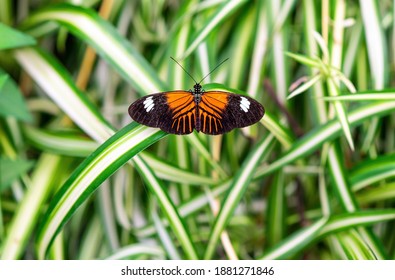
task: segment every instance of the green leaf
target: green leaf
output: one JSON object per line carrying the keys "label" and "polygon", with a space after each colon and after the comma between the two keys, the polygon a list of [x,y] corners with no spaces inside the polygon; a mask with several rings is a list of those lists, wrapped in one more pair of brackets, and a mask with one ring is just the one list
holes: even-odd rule
{"label": "green leaf", "polygon": [[372,160],[366,160],[357,165],[353,168],[349,178],[353,191],[357,191],[368,186],[371,186],[380,181],[391,178],[395,176],[395,154],[387,154],[389,155],[381,156]]}
{"label": "green leaf", "polygon": [[228,193],[221,206],[220,211],[217,216],[211,231],[210,237],[205,254],[205,259],[210,259],[215,249],[216,244],[218,241],[221,233],[228,223],[236,207],[242,198],[246,190],[261,159],[271,149],[269,148],[274,142],[274,136],[269,135],[258,142],[254,149],[252,149],[242,166],[238,171],[234,178]]}
{"label": "green leaf", "polygon": [[378,7],[378,2],[373,0],[365,0],[360,2],[360,9],[364,27],[366,44],[368,45],[367,50],[369,61],[369,65],[371,69],[371,74],[373,79],[374,85],[374,89],[382,89],[389,73],[388,68],[388,59],[387,46],[386,39],[384,35],[384,29],[382,25],[382,16],[380,11]]}
{"label": "green leaf", "polygon": [[374,253],[367,244],[355,230],[353,230],[343,233],[337,234],[338,239],[343,250],[348,259],[355,260],[375,260],[379,259],[374,255]]}
{"label": "green leaf", "polygon": [[382,91],[378,91],[375,93],[364,93],[360,92],[356,94],[346,94],[338,96],[324,97],[322,98],[326,101],[374,101],[387,100],[392,101],[390,100],[395,100],[395,92],[393,91],[388,91],[384,92]]}
{"label": "green leaf", "polygon": [[21,47],[34,45],[36,44],[36,40],[32,37],[28,35],[9,27],[0,22],[0,50],[11,49]]}
{"label": "green leaf", "polygon": [[165,90],[165,85],[159,78],[153,68],[131,44],[123,37],[119,33],[115,28],[93,11],[88,9],[63,3],[39,11],[30,17],[23,23],[23,27],[29,30],[29,32],[34,32],[34,28],[38,28],[44,23],[51,21],[55,21],[65,27],[71,32],[82,39],[89,44],[111,65],[142,94],[153,93]]}
{"label": "green leaf", "polygon": [[307,90],[311,87],[318,81],[319,81],[321,77],[320,75],[317,75],[311,78],[307,81],[304,84],[293,91],[291,92],[287,98],[288,100],[293,98],[294,97]]}
{"label": "green leaf", "polygon": [[320,68],[322,65],[318,59],[317,58],[313,59],[307,56],[302,55],[298,54],[291,53],[289,52],[285,52],[286,55],[290,57],[303,64],[312,68]]}
{"label": "green leaf", "polygon": [[357,193],[357,199],[361,204],[370,203],[388,200],[393,200],[395,197],[395,183],[390,183],[383,186],[368,189]]}
{"label": "green leaf", "polygon": [[39,228],[38,239],[39,258],[44,258],[52,242],[62,227],[75,212],[80,205],[99,187],[101,183],[114,173],[118,169],[139,152],[166,135],[165,132],[131,123],[116,133],[104,143],[79,166],[65,183],[51,202]]}
{"label": "green leaf", "polygon": [[198,259],[195,247],[190,235],[189,231],[179,213],[179,212],[169,196],[162,183],[154,176],[150,175],[153,174],[148,165],[140,158],[136,158],[135,161],[139,163],[136,166],[142,175],[143,178],[147,185],[155,196],[166,216],[174,233],[177,237],[179,241],[185,252],[188,259]]}
{"label": "green leaf", "polygon": [[1,191],[5,189],[10,186],[12,182],[13,182],[22,175],[29,171],[34,164],[34,162],[32,161],[21,159],[19,158],[14,160],[9,158],[4,157],[0,157],[0,189]]}
{"label": "green leaf", "polygon": [[[338,102],[334,102],[334,104],[333,104],[335,108],[337,117],[342,127],[342,129],[347,140],[352,151],[354,151],[355,147],[352,137],[347,113],[343,103]],[[338,96],[339,94],[339,88],[334,81],[330,78],[327,80],[328,90],[330,95],[333,96]]]}
{"label": "green leaf", "polygon": [[164,256],[164,252],[162,248],[158,246],[154,246],[135,244],[133,244],[129,246],[125,246],[115,252],[111,255],[107,257],[106,256],[106,260],[111,260],[128,259],[126,260],[134,259],[138,259],[139,256],[144,255],[151,255],[155,257],[156,258],[160,258],[161,260]]}
{"label": "green leaf", "polygon": [[311,225],[296,232],[272,249],[264,254],[260,259],[284,259],[289,258],[315,242],[330,234],[351,229],[359,226],[372,224],[391,220],[395,219],[395,210],[372,210],[370,211],[362,211],[358,212],[335,215],[330,218],[324,217],[316,221]]}
{"label": "green leaf", "polygon": [[[314,152],[326,142],[334,139],[340,135],[342,127],[341,126],[337,119],[333,119],[311,131],[293,144],[292,148],[290,149],[268,166],[262,168],[258,168],[257,173],[258,177],[264,176],[271,173],[287,164],[288,164],[300,158],[304,155],[310,154]],[[371,103],[367,105],[361,106],[348,113],[349,122],[351,127],[353,127],[374,116],[378,117],[392,113],[395,108],[395,102],[379,102]]]}
{"label": "green leaf", "polygon": [[47,198],[57,185],[56,183],[59,178],[59,172],[61,168],[65,168],[66,164],[62,162],[60,157],[53,155],[44,153],[40,157],[29,182],[29,187],[18,206],[17,211],[15,212],[8,230],[8,234],[2,245],[1,259],[19,259],[30,237],[32,239],[32,231],[37,226],[37,222],[41,215]]}
{"label": "green leaf", "polygon": [[231,0],[224,3],[213,15],[196,34],[187,50],[185,52],[182,57],[183,59],[189,56],[199,45],[210,33],[214,28],[219,27],[222,21],[235,12],[247,1],[244,0]]}
{"label": "green leaf", "polygon": [[30,114],[22,96],[22,94],[19,89],[14,82],[8,75],[0,73],[0,115],[7,117],[14,117],[19,120],[30,122],[32,121],[32,117]]}

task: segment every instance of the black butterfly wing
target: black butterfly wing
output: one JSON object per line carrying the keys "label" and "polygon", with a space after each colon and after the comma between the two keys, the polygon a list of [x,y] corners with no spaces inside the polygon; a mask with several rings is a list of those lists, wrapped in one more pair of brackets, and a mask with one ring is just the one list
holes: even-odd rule
{"label": "black butterfly wing", "polygon": [[201,131],[206,134],[216,135],[225,133],[235,128],[245,127],[253,124],[259,121],[263,116],[265,112],[263,106],[255,100],[247,96],[238,95],[226,92],[218,91],[210,91],[202,93],[201,100],[198,106],[198,114],[199,118],[196,126],[196,130]]}
{"label": "black butterfly wing", "polygon": [[139,99],[130,105],[128,112],[132,119],[133,119],[139,123],[152,127],[156,127],[173,134],[187,134],[191,133],[195,127],[196,111],[196,104],[192,93],[188,91],[172,91],[170,92],[166,92],[149,95]]}

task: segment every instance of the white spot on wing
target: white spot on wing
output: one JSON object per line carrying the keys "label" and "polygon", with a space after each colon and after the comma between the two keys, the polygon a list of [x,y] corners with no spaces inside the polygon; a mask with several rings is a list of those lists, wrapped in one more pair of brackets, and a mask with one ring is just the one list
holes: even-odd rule
{"label": "white spot on wing", "polygon": [[243,97],[241,97],[240,105],[241,109],[245,112],[248,112],[250,106],[250,102],[247,98]]}
{"label": "white spot on wing", "polygon": [[146,109],[147,113],[148,112],[153,109],[154,105],[153,103],[149,105]]}
{"label": "white spot on wing", "polygon": [[147,113],[148,112],[153,109],[154,105],[153,98],[151,95],[150,97],[146,98],[143,103],[144,105],[144,110],[145,108]]}

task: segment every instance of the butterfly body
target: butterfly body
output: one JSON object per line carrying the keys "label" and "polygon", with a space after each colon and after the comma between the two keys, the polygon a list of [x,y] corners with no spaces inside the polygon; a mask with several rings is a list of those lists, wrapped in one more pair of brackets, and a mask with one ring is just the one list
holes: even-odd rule
{"label": "butterfly body", "polygon": [[140,123],[152,127],[157,127],[169,133],[182,135],[192,133],[194,129],[199,132],[212,135],[222,134],[228,132],[233,129],[251,125],[259,121],[263,116],[265,111],[262,105],[255,100],[249,97],[222,91],[204,91],[200,83],[195,83],[193,90],[188,91],[178,90],[153,94],[141,98],[131,104],[128,111],[131,118]]}
{"label": "butterfly body", "polygon": [[201,100],[201,96],[204,92],[204,91],[201,86],[200,84],[195,84],[194,87],[194,91],[190,90],[188,91],[192,93],[193,93],[195,100],[195,102],[198,106]]}

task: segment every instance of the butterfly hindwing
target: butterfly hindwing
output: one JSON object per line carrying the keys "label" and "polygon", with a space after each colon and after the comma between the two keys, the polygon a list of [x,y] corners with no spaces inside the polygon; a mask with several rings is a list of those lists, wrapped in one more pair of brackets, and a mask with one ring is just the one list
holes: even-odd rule
{"label": "butterfly hindwing", "polygon": [[225,133],[235,128],[239,128],[251,125],[259,121],[264,116],[264,108],[260,103],[249,97],[220,91],[207,91],[202,94],[200,104],[199,102],[198,114],[200,118],[200,122],[196,125],[196,130],[201,131],[204,133],[213,135]]}
{"label": "butterfly hindwing", "polygon": [[136,122],[153,127],[157,127],[169,133],[178,134],[188,134],[192,132],[195,127],[195,104],[192,93],[188,91],[171,91],[167,92],[159,93],[146,96],[134,102],[129,108],[129,114]]}

